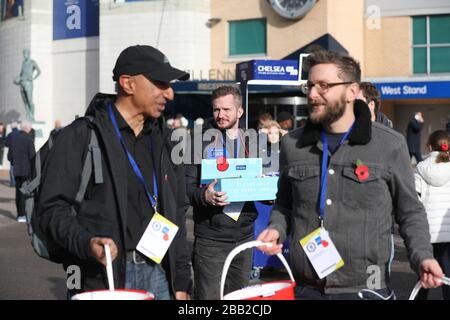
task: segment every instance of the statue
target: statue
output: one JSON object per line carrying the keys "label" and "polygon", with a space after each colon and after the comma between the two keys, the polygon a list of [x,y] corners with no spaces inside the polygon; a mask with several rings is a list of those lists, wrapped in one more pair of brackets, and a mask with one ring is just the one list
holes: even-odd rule
{"label": "statue", "polygon": [[19,77],[18,75],[14,81],[15,85],[20,85],[21,94],[24,102],[27,117],[30,121],[34,121],[34,105],[32,96],[33,92],[33,80],[39,76],[41,72],[37,64],[34,60],[30,59],[30,52],[28,49],[24,49],[23,52],[24,59],[22,63],[22,67]]}

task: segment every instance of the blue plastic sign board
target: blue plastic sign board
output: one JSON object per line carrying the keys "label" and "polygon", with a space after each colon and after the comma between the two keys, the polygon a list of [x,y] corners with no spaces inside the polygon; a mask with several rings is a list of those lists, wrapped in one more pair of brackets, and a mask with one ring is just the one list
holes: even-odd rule
{"label": "blue plastic sign board", "polygon": [[95,36],[99,36],[99,0],[53,0],[53,40],[57,40],[74,38]]}
{"label": "blue plastic sign board", "polygon": [[228,168],[224,171],[220,171],[216,159],[203,159],[201,166],[201,183],[206,184],[215,179],[231,178],[246,177],[256,177],[262,175],[262,158],[227,158]]}
{"label": "blue plastic sign board", "polygon": [[215,187],[215,191],[225,191],[228,197],[227,202],[259,201],[268,200],[275,200],[278,187],[278,177],[243,177],[241,178],[227,178],[219,180]]}
{"label": "blue plastic sign board", "polygon": [[450,98],[450,81],[431,81],[427,82],[401,82],[379,83],[374,83],[380,93],[382,100],[390,100],[413,99],[422,99],[445,98]]}
{"label": "blue plastic sign board", "polygon": [[243,82],[253,80],[282,81],[298,81],[299,75],[299,62],[296,60],[250,60],[252,61],[243,62],[236,65],[236,82]]}

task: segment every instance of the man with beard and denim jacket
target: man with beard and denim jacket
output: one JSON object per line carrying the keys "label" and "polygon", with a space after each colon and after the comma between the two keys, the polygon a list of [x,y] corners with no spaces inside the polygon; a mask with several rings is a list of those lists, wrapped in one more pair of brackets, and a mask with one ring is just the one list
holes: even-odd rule
{"label": "man with beard and denim jacket", "polygon": [[[271,247],[261,246],[260,249],[269,254],[280,252],[283,242],[289,233],[290,247],[290,262],[297,282],[296,295],[298,299],[391,299],[396,297],[390,287],[388,265],[390,254],[392,211],[399,226],[400,234],[404,240],[411,266],[420,276],[423,287],[435,287],[441,284],[442,270],[433,257],[425,211],[415,192],[414,181],[405,140],[401,135],[371,120],[369,109],[361,100],[356,100],[361,74],[360,66],[353,58],[328,51],[320,51],[308,56],[309,75],[307,83],[302,86],[302,90],[307,96],[311,113],[305,128],[293,131],[284,137],[281,143],[279,188],[269,225],[257,238],[262,241],[272,243]],[[319,257],[313,254],[318,247],[322,250]]]}

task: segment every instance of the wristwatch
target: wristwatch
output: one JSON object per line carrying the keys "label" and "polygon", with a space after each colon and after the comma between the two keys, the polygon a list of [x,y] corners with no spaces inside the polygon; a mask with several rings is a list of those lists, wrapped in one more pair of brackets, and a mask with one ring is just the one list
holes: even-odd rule
{"label": "wristwatch", "polygon": [[281,16],[288,19],[299,19],[308,13],[312,8],[316,2],[316,0],[268,0],[274,11]]}

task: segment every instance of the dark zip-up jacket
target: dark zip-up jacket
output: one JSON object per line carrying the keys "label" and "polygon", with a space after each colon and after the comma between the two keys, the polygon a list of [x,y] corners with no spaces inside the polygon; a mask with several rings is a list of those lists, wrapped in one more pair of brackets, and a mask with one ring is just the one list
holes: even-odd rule
{"label": "dark zip-up jacket", "polygon": [[[113,264],[115,286],[122,289],[125,284],[126,262],[124,236],[126,231],[127,205],[127,159],[108,114],[107,108],[109,101],[115,102],[115,96],[98,93],[93,99],[86,113],[94,117],[93,122],[83,121],[76,121],[60,131],[44,168],[37,214],[41,215],[42,227],[67,253],[64,263],[65,269],[70,265],[79,265],[82,273],[82,291],[94,290],[107,288],[106,273],[105,268],[90,255],[89,242],[92,237],[111,237],[118,247],[119,253]],[[188,291],[190,284],[190,260],[186,238],[185,209],[185,194],[184,171],[182,166],[175,166],[170,159],[169,134],[161,124],[162,136],[164,143],[160,156],[159,189],[159,212],[178,226],[179,230],[162,263],[167,274],[172,292],[179,291]],[[71,215],[71,208],[75,203],[75,198],[80,182],[82,168],[90,138],[90,124],[94,128],[98,138],[102,156],[103,184],[95,184],[91,177],[85,197],[80,206],[76,207],[77,215]]]}
{"label": "dark zip-up jacket", "polygon": [[[194,236],[225,242],[241,242],[253,236],[254,225],[257,215],[256,209],[253,202],[246,202],[239,217],[238,221],[233,220],[223,212],[224,207],[213,206],[207,203],[205,199],[205,194],[206,186],[201,186],[201,164],[196,164],[192,161],[193,164],[186,165],[186,183],[187,195],[193,208],[194,228]],[[193,137],[193,139],[202,139],[202,144],[201,155],[197,154],[197,159],[199,159],[207,153],[206,147],[211,146],[211,142],[214,141],[215,134],[211,141],[203,141],[202,137]],[[241,143],[240,158],[245,154]],[[216,148],[223,149],[222,145],[216,144]],[[248,154],[248,145],[246,145],[247,151]],[[195,146],[194,141],[191,146]]]}
{"label": "dark zip-up jacket", "polygon": [[[290,246],[290,264],[299,285],[308,285],[323,289],[325,293],[331,294],[355,292],[368,287],[369,279],[377,269],[380,289],[389,286],[389,267],[391,240],[392,212],[399,227],[400,234],[404,240],[411,266],[418,274],[420,262],[433,257],[425,210],[416,193],[405,138],[398,133],[378,123],[371,123],[369,109],[365,103],[359,101],[355,106],[355,124],[348,138],[329,159],[326,199],[328,199],[325,209],[324,225],[344,262],[344,266],[323,279],[319,279],[299,242],[320,226],[319,213],[320,180],[323,146],[320,136],[322,128],[308,121],[305,128],[292,131],[282,139],[281,143],[279,187],[275,204],[271,213],[270,227],[279,230],[281,244],[289,234]],[[355,172],[357,160],[361,160],[368,168],[369,176],[364,180],[359,180]]]}

